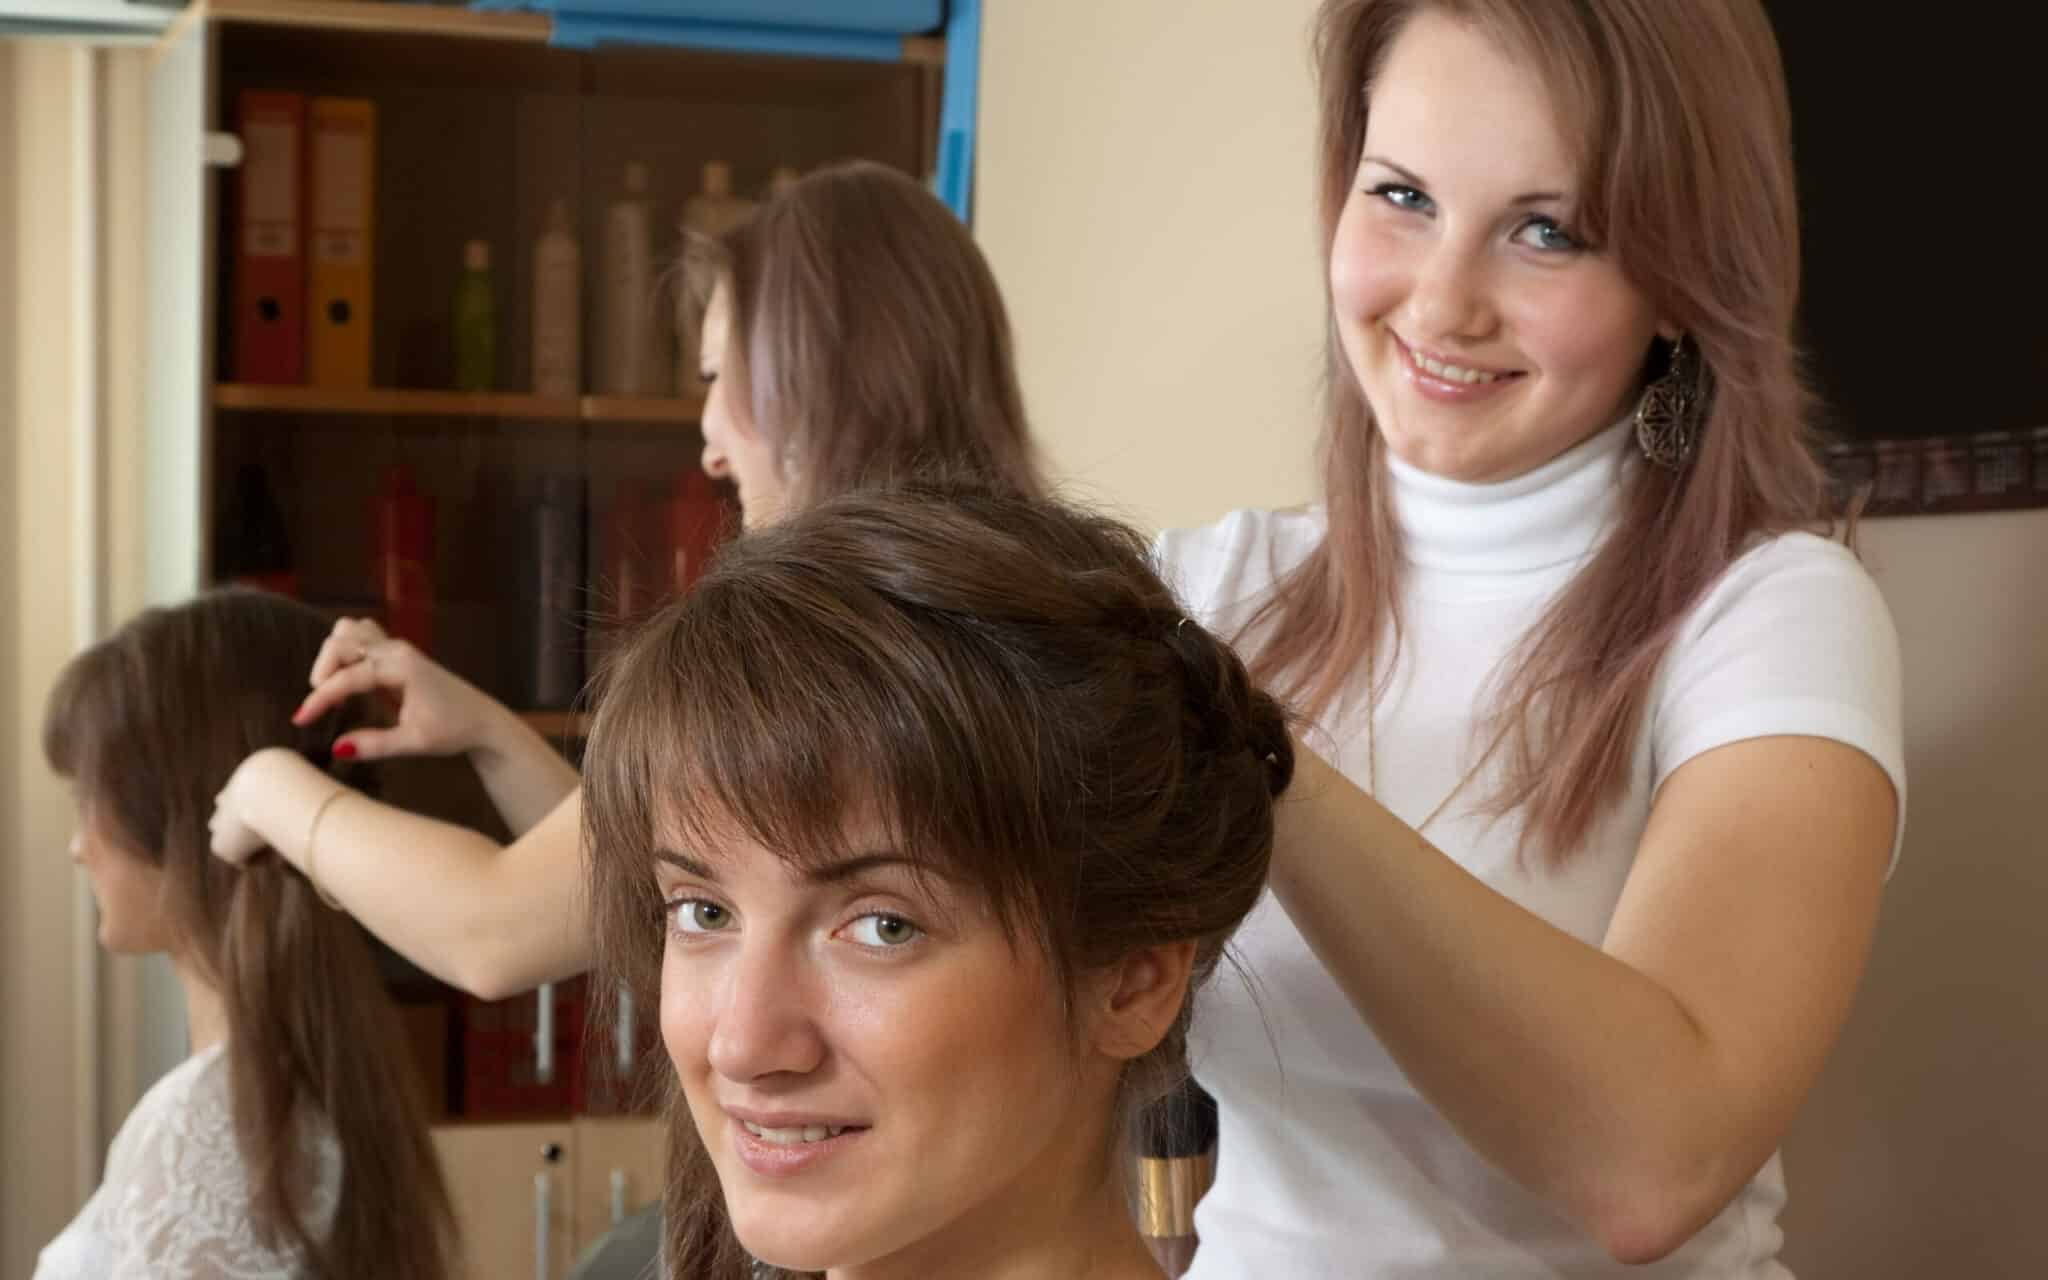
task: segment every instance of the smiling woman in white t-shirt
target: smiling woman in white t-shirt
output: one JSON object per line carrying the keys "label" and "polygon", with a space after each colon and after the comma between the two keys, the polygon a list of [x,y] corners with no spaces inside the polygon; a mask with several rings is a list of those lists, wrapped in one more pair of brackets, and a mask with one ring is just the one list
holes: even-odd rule
{"label": "smiling woman in white t-shirt", "polygon": [[1240,936],[1249,982],[1219,985],[1198,1019],[1194,1068],[1221,1106],[1217,1180],[1197,1215],[1196,1277],[1779,1277],[1780,1140],[1836,1038],[1862,971],[1904,811],[1900,675],[1895,630],[1874,584],[1831,529],[1792,338],[1798,279],[1797,217],[1783,70],[1756,0],[1332,0],[1321,14],[1322,208],[1331,302],[1325,503],[1303,512],[1247,512],[1161,540],[1161,559],[1201,620],[1240,641],[1255,670],[1307,715],[1301,776],[1281,809],[1272,890]]}

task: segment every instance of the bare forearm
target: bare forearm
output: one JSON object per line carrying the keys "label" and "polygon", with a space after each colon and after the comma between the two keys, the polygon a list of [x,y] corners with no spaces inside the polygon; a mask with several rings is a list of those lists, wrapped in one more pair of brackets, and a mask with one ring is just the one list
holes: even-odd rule
{"label": "bare forearm", "polygon": [[1729,1090],[1717,1071],[1711,1044],[1682,1004],[1656,982],[1513,903],[1462,869],[1306,749],[1294,785],[1280,810],[1280,842],[1290,855],[1275,860],[1274,887],[1312,948],[1415,1085],[1476,1150],[1622,1253],[1644,1252],[1629,1242],[1642,1218],[1662,1215],[1674,1201],[1708,1216],[1720,1206],[1719,1188],[1737,1186],[1768,1152],[1729,1149]]}
{"label": "bare forearm", "polygon": [[485,729],[484,739],[467,753],[494,806],[515,836],[523,836],[579,787],[579,774],[546,740],[515,713],[499,704],[493,704]]}
{"label": "bare forearm", "polygon": [[261,757],[260,787],[252,788],[248,822],[275,849],[302,870],[309,870],[308,839],[316,813],[320,821],[311,848],[310,869],[319,886],[379,937],[435,976],[486,998],[498,998],[588,968],[590,949],[576,841],[579,808],[572,803],[514,846],[504,847],[472,830],[398,809],[350,791],[327,804],[341,785],[288,752]]}

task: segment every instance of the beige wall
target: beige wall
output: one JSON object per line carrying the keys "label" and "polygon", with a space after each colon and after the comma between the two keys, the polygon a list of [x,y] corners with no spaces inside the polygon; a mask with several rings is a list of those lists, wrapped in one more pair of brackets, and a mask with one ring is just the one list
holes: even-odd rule
{"label": "beige wall", "polygon": [[2048,1129],[2048,848],[2041,816],[2048,735],[2048,511],[1872,522],[1861,545],[1898,622],[1906,664],[1909,810],[1903,858],[1889,885],[1874,954],[1849,1028],[1787,1144],[1787,1260],[1801,1276],[1870,1279],[2048,1276],[2048,1235],[2038,1228]]}
{"label": "beige wall", "polygon": [[0,198],[13,234],[0,237],[13,287],[0,287],[1,370],[10,373],[0,391],[11,452],[0,482],[0,735],[0,1026],[0,1276],[27,1276],[37,1251],[76,1209],[81,1175],[80,1099],[93,1091],[80,1081],[73,988],[75,874],[64,853],[72,823],[68,796],[43,765],[39,741],[41,704],[53,674],[73,649],[72,485],[71,214],[74,50],[27,42],[8,49],[0,92],[0,128],[11,136],[0,152]]}
{"label": "beige wall", "polygon": [[[12,941],[18,929],[16,904],[23,902],[22,872],[16,852],[13,816],[21,809],[16,725],[20,722],[17,681],[20,645],[11,618],[0,622],[0,1275],[27,1274],[11,1243],[22,1229],[17,1225],[16,1188],[28,1166],[19,1138],[21,1121],[11,1103],[24,1063],[16,1063],[32,1028],[16,1016],[13,984],[5,975],[19,968]],[[11,123],[18,76],[14,47],[0,40],[0,116],[9,122],[0,123],[0,501],[11,511],[17,486],[19,398],[16,319],[18,236],[16,127]],[[0,606],[18,601],[15,520],[0,513]]]}
{"label": "beige wall", "polygon": [[1318,422],[1323,302],[1312,200],[1313,102],[1307,39],[1312,0],[996,0],[985,13],[974,224],[1010,306],[1028,407],[1058,474],[1150,526],[1190,524],[1245,505],[1290,505],[1312,496],[1312,454]]}

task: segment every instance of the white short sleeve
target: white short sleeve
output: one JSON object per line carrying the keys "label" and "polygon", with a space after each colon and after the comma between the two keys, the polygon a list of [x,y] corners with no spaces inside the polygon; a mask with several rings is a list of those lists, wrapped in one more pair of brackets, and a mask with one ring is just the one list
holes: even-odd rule
{"label": "white short sleeve", "polygon": [[1650,731],[1655,787],[1688,760],[1718,746],[1763,736],[1804,735],[1836,740],[1869,755],[1891,778],[1899,802],[1893,854],[1895,864],[1904,830],[1906,790],[1903,742],[1903,687],[1899,640],[1889,611],[1872,577],[1846,548],[1815,535],[1795,534],[1773,538],[1738,560],[1695,609],[1667,657],[1654,698]]}
{"label": "white short sleeve", "polygon": [[1255,610],[1269,598],[1275,584],[1319,545],[1327,524],[1320,508],[1277,511],[1251,509],[1235,511],[1212,525],[1162,532],[1153,543],[1154,567],[1194,619],[1217,634],[1231,640]]}

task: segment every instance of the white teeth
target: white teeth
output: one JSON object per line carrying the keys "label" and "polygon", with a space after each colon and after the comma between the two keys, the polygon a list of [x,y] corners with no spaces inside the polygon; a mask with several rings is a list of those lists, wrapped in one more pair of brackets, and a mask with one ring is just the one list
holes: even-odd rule
{"label": "white teeth", "polygon": [[1437,361],[1419,352],[1410,352],[1417,367],[1442,380],[1472,385],[1494,381],[1503,375],[1470,369]]}
{"label": "white teeth", "polygon": [[765,1128],[750,1122],[742,1121],[743,1126],[752,1135],[774,1145],[796,1145],[802,1143],[812,1143],[838,1136],[847,1130],[845,1126],[828,1126],[810,1125],[797,1128]]}

